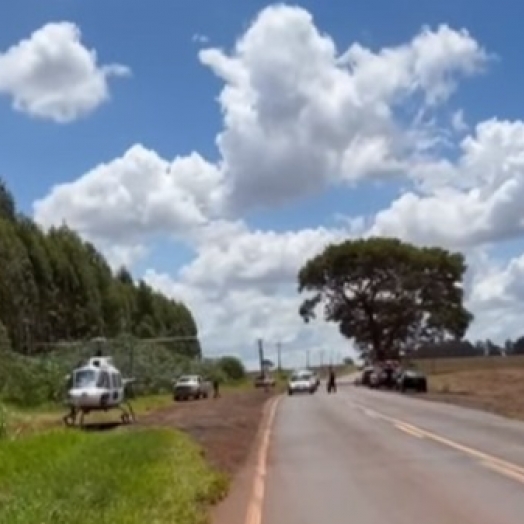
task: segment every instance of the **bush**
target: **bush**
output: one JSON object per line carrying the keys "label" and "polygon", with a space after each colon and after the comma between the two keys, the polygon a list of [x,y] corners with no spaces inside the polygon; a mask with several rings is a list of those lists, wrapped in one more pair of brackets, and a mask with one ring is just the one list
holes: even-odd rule
{"label": "bush", "polygon": [[39,524],[44,522],[86,524],[141,524],[145,522],[199,524],[205,522],[206,504],[217,502],[227,491],[227,480],[207,466],[197,446],[185,434],[164,430],[88,434],[81,432],[54,431],[4,443],[0,448],[0,491],[2,498],[0,509],[0,521],[12,524]]}
{"label": "bush", "polygon": [[221,369],[229,380],[238,381],[244,379],[246,375],[246,372],[243,364],[238,358],[230,356],[225,356],[219,359],[218,364]]}
{"label": "bush", "polygon": [[55,402],[62,398],[64,391],[66,369],[57,362],[52,360],[31,359],[12,353],[0,355],[0,393],[4,400],[11,403],[27,407],[34,407],[46,402]]}

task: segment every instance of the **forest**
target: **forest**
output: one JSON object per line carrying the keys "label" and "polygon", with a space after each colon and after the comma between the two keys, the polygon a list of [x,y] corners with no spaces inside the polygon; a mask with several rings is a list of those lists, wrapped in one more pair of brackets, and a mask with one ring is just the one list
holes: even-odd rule
{"label": "forest", "polygon": [[201,351],[197,337],[197,328],[191,312],[185,304],[168,298],[154,290],[143,281],[134,282],[128,270],[123,267],[114,273],[103,255],[90,243],[85,241],[65,224],[45,232],[30,218],[18,212],[14,198],[4,182],[0,180],[0,328],[7,336],[11,348],[18,353],[31,356],[47,351],[59,342],[89,340],[95,337],[113,338],[125,333],[140,338],[185,336],[196,338],[176,344],[176,351],[190,357],[200,357]]}

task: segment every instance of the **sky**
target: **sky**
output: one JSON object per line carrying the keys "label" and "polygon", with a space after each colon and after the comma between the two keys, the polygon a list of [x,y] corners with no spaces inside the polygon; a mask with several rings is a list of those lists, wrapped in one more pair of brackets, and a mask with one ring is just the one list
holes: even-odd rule
{"label": "sky", "polygon": [[115,268],[124,264],[159,291],[187,303],[196,319],[205,356],[236,354],[250,367],[257,361],[256,339],[262,338],[269,358],[281,341],[283,365],[296,367],[321,360],[354,355],[351,344],[340,336],[337,327],[321,320],[305,325],[298,315],[297,271],[306,259],[320,252],[327,244],[349,238],[376,235],[396,236],[419,245],[437,245],[466,253],[466,305],[476,316],[467,336],[500,341],[523,334],[524,290],[524,139],[522,2],[477,0],[473,10],[471,0],[356,0],[352,2],[312,0],[290,4],[254,1],[212,0],[3,0],[0,21],[0,175],[6,180],[22,210],[45,228],[65,222],[98,247]]}

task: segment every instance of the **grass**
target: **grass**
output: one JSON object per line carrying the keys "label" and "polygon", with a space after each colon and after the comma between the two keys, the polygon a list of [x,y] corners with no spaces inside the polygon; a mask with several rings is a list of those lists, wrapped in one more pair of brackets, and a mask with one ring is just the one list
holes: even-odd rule
{"label": "grass", "polygon": [[207,466],[198,447],[186,436],[181,433],[168,430],[143,430],[90,434],[74,431],[56,430],[30,436],[19,440],[4,441],[0,447],[0,521],[12,524],[70,524],[136,524],[162,524],[166,523],[201,524],[207,521],[207,506],[220,500],[227,491],[227,480]]}
{"label": "grass", "polygon": [[[7,404],[3,408],[6,412],[5,418],[7,419],[7,429],[11,434],[22,435],[30,434],[62,424],[62,416],[66,413],[67,409],[64,405],[58,404],[48,403],[39,407],[23,408]],[[171,395],[150,395],[152,396],[139,397],[132,400],[132,406],[135,413],[138,416],[172,405],[173,401]],[[110,410],[107,412],[94,412],[89,414],[86,418],[86,423],[100,423],[112,421],[119,422],[119,412],[116,410]]]}
{"label": "grass", "polygon": [[412,359],[417,368],[429,375],[435,375],[452,373],[465,371],[484,370],[491,370],[515,368],[524,368],[524,355],[515,355],[517,356],[504,357],[500,356],[482,357],[453,358],[431,359]]}

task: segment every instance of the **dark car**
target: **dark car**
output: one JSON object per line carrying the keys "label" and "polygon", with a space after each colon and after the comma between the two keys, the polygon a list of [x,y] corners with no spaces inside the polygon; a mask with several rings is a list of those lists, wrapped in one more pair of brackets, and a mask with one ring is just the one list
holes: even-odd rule
{"label": "dark car", "polygon": [[397,386],[400,391],[404,392],[408,390],[414,390],[418,392],[427,392],[427,377],[421,371],[413,369],[409,369],[403,371],[398,378]]}
{"label": "dark car", "polygon": [[362,372],[360,379],[358,380],[358,384],[366,386],[370,386],[370,382],[371,376],[375,370],[376,369],[372,366],[367,366]]}
{"label": "dark car", "polygon": [[387,389],[395,389],[397,386],[397,379],[398,377],[397,366],[392,362],[389,361],[380,367],[380,371],[378,375],[379,381],[377,387]]}

